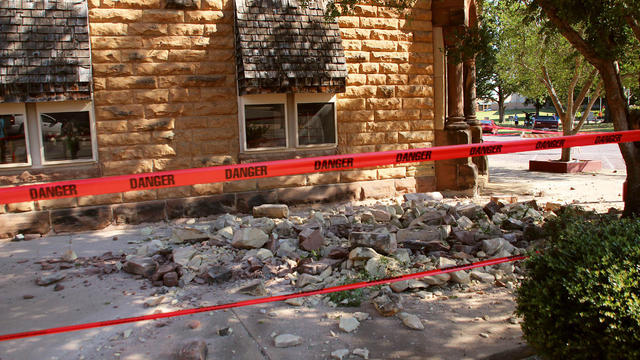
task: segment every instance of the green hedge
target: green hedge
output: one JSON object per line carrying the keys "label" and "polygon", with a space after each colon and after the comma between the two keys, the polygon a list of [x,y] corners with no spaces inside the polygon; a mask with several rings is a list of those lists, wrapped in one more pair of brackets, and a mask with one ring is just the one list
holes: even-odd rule
{"label": "green hedge", "polygon": [[527,274],[517,293],[517,314],[523,317],[522,329],[526,340],[540,355],[550,359],[640,359],[640,220],[621,220],[605,216],[588,219],[586,215],[572,212],[560,216],[547,226],[549,240],[543,252],[533,256],[526,262]]}

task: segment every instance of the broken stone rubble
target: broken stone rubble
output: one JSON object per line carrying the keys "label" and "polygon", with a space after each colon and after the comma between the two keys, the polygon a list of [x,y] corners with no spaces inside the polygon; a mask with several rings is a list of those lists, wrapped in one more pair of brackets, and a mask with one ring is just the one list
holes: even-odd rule
{"label": "broken stone rubble", "polygon": [[[355,206],[328,207],[284,217],[256,217],[259,211],[247,216],[225,214],[213,220],[195,225],[174,225],[169,236],[155,234],[151,231],[125,255],[114,256],[101,266],[105,274],[122,269],[156,286],[173,287],[200,286],[224,286],[236,280],[256,279],[240,291],[250,296],[268,296],[269,279],[284,279],[293,286],[292,291],[319,289],[356,281],[368,280],[466,264],[484,259],[524,253],[531,243],[542,237],[541,222],[554,214],[543,210],[533,203],[491,203],[481,206],[474,204],[449,204],[433,200],[410,199],[410,201],[390,201],[369,207]],[[380,315],[409,319],[402,313],[402,293],[434,292],[453,287],[465,287],[477,283],[494,283],[509,284],[516,283],[520,268],[511,263],[496,266],[433,276],[390,284],[379,289],[363,289],[364,301],[371,301]],[[303,297],[287,302],[296,306],[311,305]],[[87,259],[78,258],[70,262],[81,262]],[[284,206],[277,206],[278,211],[285,212]],[[331,305],[327,296],[322,300]],[[418,329],[417,322],[409,321]]]}

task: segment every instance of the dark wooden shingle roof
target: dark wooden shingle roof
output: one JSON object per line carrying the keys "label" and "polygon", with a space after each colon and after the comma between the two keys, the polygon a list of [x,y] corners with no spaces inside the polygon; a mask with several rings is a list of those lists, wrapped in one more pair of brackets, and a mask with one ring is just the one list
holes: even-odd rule
{"label": "dark wooden shingle roof", "polygon": [[236,51],[240,95],[265,93],[309,92],[333,93],[345,91],[346,62],[337,24],[326,22],[324,18],[324,11],[319,2],[313,1],[306,7],[301,7],[293,0],[236,0]]}
{"label": "dark wooden shingle roof", "polygon": [[86,0],[2,0],[0,4],[0,102],[27,102],[90,99],[91,72],[89,38]]}

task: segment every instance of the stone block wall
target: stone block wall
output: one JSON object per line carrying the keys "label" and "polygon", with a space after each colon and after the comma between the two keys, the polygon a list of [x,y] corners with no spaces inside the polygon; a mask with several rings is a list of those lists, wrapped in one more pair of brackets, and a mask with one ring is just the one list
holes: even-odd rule
{"label": "stone block wall", "polygon": [[[238,150],[238,133],[235,60],[234,55],[233,4],[231,0],[193,0],[186,9],[168,9],[164,0],[89,0],[89,15],[93,69],[95,114],[100,164],[104,176],[219,165],[236,161]],[[222,185],[212,185],[125,193],[122,200],[128,202],[170,197],[182,197],[222,191]]]}
{"label": "stone block wall", "polygon": [[[405,14],[387,8],[375,6],[357,6],[353,15],[339,18],[339,24],[348,67],[347,92],[337,97],[339,153],[352,153],[410,149],[433,146],[434,140],[434,72],[433,43],[430,0],[420,0]],[[396,167],[342,172],[341,182],[408,177],[435,177],[434,163],[422,163]]]}
{"label": "stone block wall", "polygon": [[[139,173],[237,163],[239,154],[236,70],[234,51],[234,15],[233,0],[192,0],[188,9],[166,8],[167,0],[88,0],[94,91],[94,103],[100,167],[92,177]],[[358,6],[353,14],[338,19],[348,67],[346,92],[338,95],[338,154],[431,147],[434,142],[433,50],[430,0],[418,0],[406,16],[389,9],[375,6]],[[301,196],[301,201],[329,199],[333,183],[348,187],[365,184],[353,191],[355,198],[391,196],[420,189],[421,179],[435,179],[433,162],[394,166],[190,186],[5,205],[0,206],[0,213],[11,212],[54,211],[61,208],[102,206],[177,198],[194,198],[224,193],[257,193],[269,200],[272,193],[283,193],[276,199],[292,201],[294,195]],[[238,195],[237,204],[244,203],[245,196]]]}

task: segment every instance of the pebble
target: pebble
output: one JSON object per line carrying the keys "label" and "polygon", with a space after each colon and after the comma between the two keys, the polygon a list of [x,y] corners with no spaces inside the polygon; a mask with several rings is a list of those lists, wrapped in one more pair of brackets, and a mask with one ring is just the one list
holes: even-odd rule
{"label": "pebble", "polygon": [[342,360],[346,358],[349,354],[349,350],[347,349],[340,349],[332,352],[331,355],[332,359]]}
{"label": "pebble", "polygon": [[339,327],[342,330],[348,333],[355,331],[358,327],[359,327],[360,323],[355,317],[351,316],[344,316],[340,318]]}
{"label": "pebble", "polygon": [[37,285],[44,286],[45,286],[58,282],[62,280],[66,277],[66,274],[62,273],[52,273],[54,274],[44,275],[40,275],[36,280]]}
{"label": "pebble", "polygon": [[188,328],[192,329],[196,329],[200,328],[201,324],[201,322],[197,320],[189,320],[186,325],[187,325]]}
{"label": "pebble", "polygon": [[358,356],[359,356],[364,359],[369,359],[369,350],[365,348],[357,348],[353,350],[352,354]]}
{"label": "pebble", "polygon": [[397,315],[403,323],[406,326],[411,329],[416,330],[424,330],[424,326],[421,320],[415,315],[404,312],[402,312]]}
{"label": "pebble", "polygon": [[206,342],[203,340],[194,340],[184,345],[178,352],[177,357],[178,360],[207,360],[208,348]]}
{"label": "pebble", "polygon": [[277,335],[274,340],[275,347],[282,348],[291,347],[296,346],[302,344],[303,340],[300,336],[295,335],[291,334],[280,334],[282,335]]}

